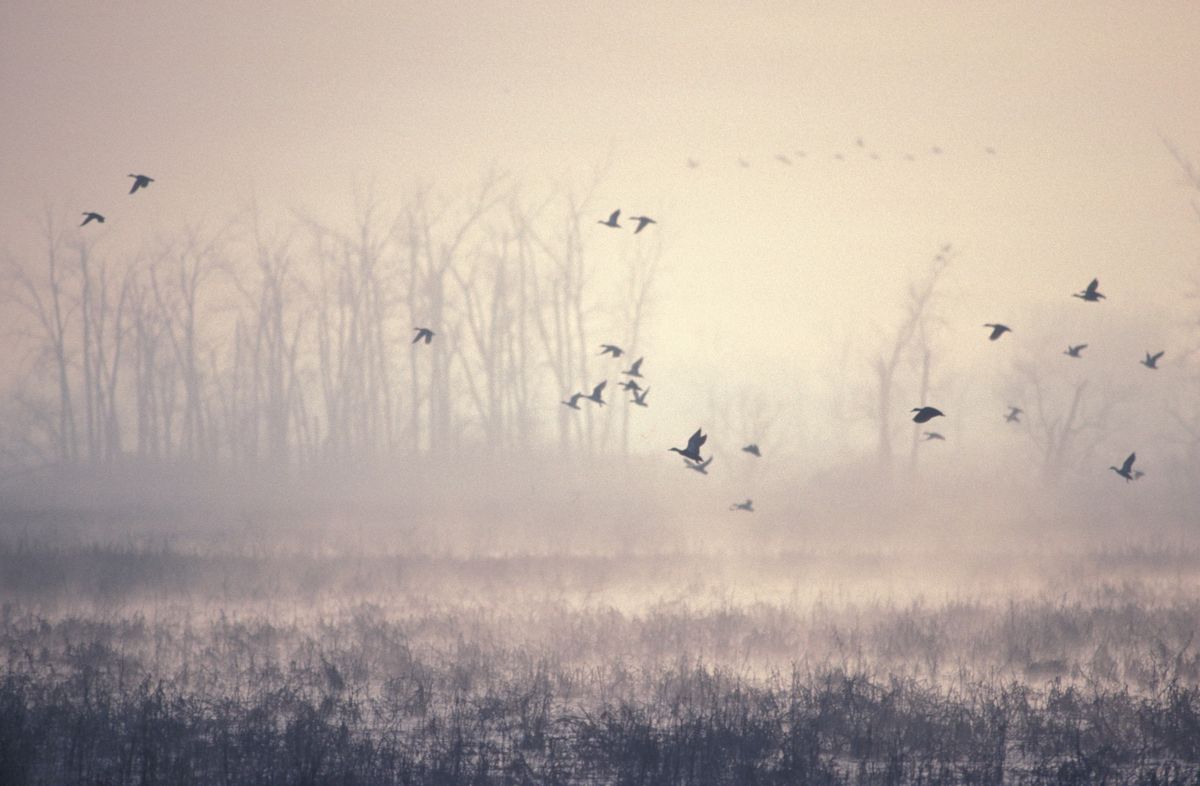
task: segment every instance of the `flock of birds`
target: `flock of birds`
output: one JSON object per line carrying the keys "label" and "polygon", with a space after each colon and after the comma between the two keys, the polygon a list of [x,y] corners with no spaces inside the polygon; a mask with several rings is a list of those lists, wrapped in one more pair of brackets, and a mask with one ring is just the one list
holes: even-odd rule
{"label": "flock of birds", "polygon": [[[773,154],[772,159],[778,164],[784,166],[792,166],[799,159],[817,158],[819,156],[811,156],[807,150],[797,150],[790,154],[779,152]],[[860,154],[871,160],[877,161],[882,160],[883,156],[879,152],[869,149],[867,143],[861,136],[854,140],[854,146]],[[831,154],[826,154],[833,160],[841,162],[848,160],[848,155],[842,151],[837,151]],[[692,157],[686,158],[686,164],[689,169],[699,169],[702,165],[701,161]],[[747,158],[739,156],[735,159],[738,167],[746,169],[751,168],[752,164]],[[928,149],[928,153],[933,156],[942,156],[945,152],[941,146],[933,145]],[[896,156],[911,163],[917,160],[917,155],[911,152],[906,152]],[[997,155],[996,147],[986,146],[982,149],[986,155],[993,156]]]}
{"label": "flock of birds", "polygon": [[[709,437],[699,427],[689,438],[684,448],[672,447],[667,451],[681,454],[687,469],[706,475],[714,457],[704,458],[700,451]],[[632,396],[628,403],[645,408],[650,388],[641,386],[643,357],[639,357],[620,374],[629,378],[620,382],[620,387]],[[560,403],[571,409],[579,411],[581,401],[591,402],[601,407],[606,405],[603,394],[608,382],[607,378],[595,385],[589,395],[577,391]],[[1144,472],[1132,469],[1137,453],[1131,453],[1119,467],[1108,467],[1127,482],[1144,477]],[[945,413],[935,407],[926,405],[911,409],[914,423],[924,424],[937,417],[944,417]],[[1099,281],[1095,277],[1085,289],[1071,295],[1086,302],[1099,302],[1107,297],[1099,291]],[[147,187],[156,180],[144,174],[128,174],[133,180],[130,196]],[[1003,323],[984,323],[984,327],[990,329],[989,340],[996,341],[1013,330]],[[416,327],[412,345],[421,342],[429,346],[436,334],[429,327]],[[598,225],[620,230],[621,209],[616,209],[605,219],[597,220]],[[619,345],[602,343],[600,354],[617,359],[626,353]],[[628,221],[637,221],[634,234],[642,232],[647,226],[658,223],[654,218],[643,216],[628,216]],[[81,227],[93,223],[105,223],[106,217],[98,211],[84,211]],[[1148,351],[1140,364],[1154,371],[1165,350],[1152,354]],[[1078,360],[1088,344],[1068,345],[1063,354]],[[1019,423],[1023,409],[1010,405],[1004,422]],[[744,502],[731,504],[730,510],[754,512],[752,500],[747,498]],[[760,459],[763,454],[755,442],[742,447],[742,451]],[[945,437],[937,431],[924,431],[925,441],[945,441]],[[774,157],[782,163],[791,165],[791,160],[781,154]],[[688,167],[695,168],[700,164],[693,159],[688,159]],[[855,141],[858,148],[865,148],[865,142],[860,138]],[[930,152],[941,155],[941,148],[933,147]],[[750,165],[743,158],[738,163],[745,167]],[[995,149],[987,147],[987,154],[995,154]],[[834,158],[843,159],[843,154],[837,153]],[[804,151],[798,151],[797,155],[803,157]],[[873,152],[871,158],[879,158]]]}

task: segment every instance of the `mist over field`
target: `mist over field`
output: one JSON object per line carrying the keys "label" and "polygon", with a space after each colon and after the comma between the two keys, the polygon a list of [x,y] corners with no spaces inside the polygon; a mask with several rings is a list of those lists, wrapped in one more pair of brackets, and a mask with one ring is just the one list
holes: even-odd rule
{"label": "mist over field", "polygon": [[397,2],[179,5],[9,3],[0,8],[0,739],[0,784],[476,784],[1195,783],[1200,781],[1200,191],[1200,75],[1194,47],[1200,8],[1190,3],[986,7],[961,3],[516,4],[485,1],[457,7]]}

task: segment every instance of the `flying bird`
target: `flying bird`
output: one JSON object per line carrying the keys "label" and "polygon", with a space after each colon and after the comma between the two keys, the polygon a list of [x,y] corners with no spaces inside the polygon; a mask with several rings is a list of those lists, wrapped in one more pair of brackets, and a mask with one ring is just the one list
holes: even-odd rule
{"label": "flying bird", "polygon": [[1144,360],[1140,361],[1140,363],[1150,369],[1155,370],[1157,369],[1157,361],[1165,354],[1165,350],[1152,355],[1148,352],[1146,352],[1146,356]]}
{"label": "flying bird", "polygon": [[749,162],[744,159],[739,157],[737,160],[738,165],[743,168],[749,168],[750,166]]}
{"label": "flying bird", "polygon": [[702,462],[694,462],[686,460],[684,462],[685,467],[698,472],[701,474],[707,475],[707,468],[712,462],[713,458],[711,455],[708,459]]}
{"label": "flying bird", "polygon": [[610,354],[615,358],[619,358],[624,352],[624,350],[618,346],[609,344],[601,344],[602,351],[598,355]]}
{"label": "flying bird", "polygon": [[618,209],[613,211],[607,220],[598,220],[597,223],[614,228],[620,228],[618,221],[619,216],[621,211]]}
{"label": "flying bird", "polygon": [[984,327],[992,328],[992,331],[989,337],[989,340],[994,341],[998,340],[1005,332],[1011,332],[1011,328],[1005,325],[996,323],[985,323]]}
{"label": "flying bird", "polygon": [[640,233],[648,224],[653,224],[658,223],[653,219],[646,216],[630,216],[630,220],[634,220],[638,221],[638,224],[634,231],[634,234]]}
{"label": "flying bird", "polygon": [[417,327],[413,329],[417,332],[417,334],[411,343],[415,344],[423,339],[426,345],[430,344],[435,334],[432,330],[422,327]]}
{"label": "flying bird", "polygon": [[707,439],[707,435],[702,434],[702,429],[698,429],[689,439],[685,449],[675,448],[670,448],[669,451],[677,452],[686,458],[698,463],[703,461],[699,451]]}
{"label": "flying bird", "polygon": [[761,453],[759,448],[756,443],[752,443],[743,447],[742,451],[750,454],[756,457],[761,457]]}
{"label": "flying bird", "polygon": [[1009,412],[1005,417],[1005,422],[1013,422],[1020,423],[1020,414],[1024,413],[1021,408],[1013,406],[1009,406]]}
{"label": "flying bird", "polygon": [[1075,345],[1069,345],[1063,354],[1067,355],[1074,358],[1081,358],[1081,351],[1089,346],[1086,343],[1085,344]]}
{"label": "flying bird", "polygon": [[155,182],[154,179],[142,174],[129,174],[127,177],[134,178],[134,182],[130,191],[129,194],[134,194],[140,189],[147,188],[150,183]]}
{"label": "flying bird", "polygon": [[636,380],[632,379],[620,383],[620,387],[625,390],[634,392],[635,394],[642,389]]}
{"label": "flying bird", "polygon": [[689,157],[687,160],[687,164],[688,168],[693,169],[700,167],[700,162],[697,160]]}
{"label": "flying bird", "polygon": [[649,407],[645,400],[651,388],[647,388],[635,393],[631,402],[642,407]]}
{"label": "flying bird", "polygon": [[1114,466],[1108,467],[1128,482],[1135,479],[1132,471],[1132,466],[1136,459],[1136,453],[1131,453],[1125,460],[1123,464],[1119,469]]}
{"label": "flying bird", "polygon": [[640,367],[644,359],[643,357],[639,357],[631,366],[631,368],[621,373],[633,377],[642,377],[640,371]]}
{"label": "flying bird", "polygon": [[926,406],[919,408],[914,408],[910,411],[916,413],[913,418],[913,421],[919,424],[924,423],[938,416],[944,416],[944,413],[933,407]]}
{"label": "flying bird", "polygon": [[945,441],[945,437],[937,432],[933,432],[928,431],[924,432],[925,437],[925,441],[932,441],[936,440],[941,441]]}
{"label": "flying bird", "polygon": [[601,406],[606,405],[602,398],[602,393],[607,383],[607,379],[595,386],[592,392],[586,399],[594,402]]}
{"label": "flying bird", "polygon": [[781,163],[788,166],[792,165],[792,160],[784,154],[776,154],[775,159]]}
{"label": "flying bird", "polygon": [[754,512],[752,500],[748,497],[744,503],[735,503],[729,507],[731,511],[737,510],[738,511]]}
{"label": "flying bird", "polygon": [[1101,299],[1106,299],[1104,295],[1098,291],[1098,278],[1094,278],[1089,284],[1085,290],[1079,293],[1073,293],[1074,296],[1089,302],[1097,302]]}
{"label": "flying bird", "polygon": [[84,219],[80,226],[84,226],[93,221],[100,223],[105,223],[105,217],[99,213],[93,212],[83,212]]}
{"label": "flying bird", "polygon": [[579,410],[580,408],[578,404],[579,399],[583,397],[582,393],[578,392],[571,395],[570,399],[560,402],[564,405],[575,410]]}

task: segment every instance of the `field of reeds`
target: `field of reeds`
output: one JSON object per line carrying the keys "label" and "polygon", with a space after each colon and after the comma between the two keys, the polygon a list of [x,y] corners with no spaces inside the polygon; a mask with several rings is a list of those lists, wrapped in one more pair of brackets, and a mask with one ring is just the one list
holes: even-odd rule
{"label": "field of reeds", "polygon": [[129,538],[105,541],[8,535],[0,544],[0,784],[660,784],[1200,782],[1200,552],[1177,546],[1098,548],[1089,552],[836,548],[703,553],[448,555],[361,547],[308,549]]}

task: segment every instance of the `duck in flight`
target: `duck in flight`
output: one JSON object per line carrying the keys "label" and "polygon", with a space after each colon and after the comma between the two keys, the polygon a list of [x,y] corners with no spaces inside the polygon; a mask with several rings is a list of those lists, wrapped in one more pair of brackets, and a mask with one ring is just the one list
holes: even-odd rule
{"label": "duck in flight", "polygon": [[620,387],[625,390],[633,392],[636,396],[636,392],[640,392],[641,388],[637,381],[632,379],[620,383]]}
{"label": "duck in flight", "polygon": [[128,177],[133,178],[134,182],[129,193],[131,195],[135,193],[140,189],[146,188],[155,180],[143,174],[129,174]]}
{"label": "duck in flight", "polygon": [[944,413],[934,407],[926,406],[924,407],[914,408],[910,411],[916,413],[912,419],[919,424],[924,423],[938,416],[944,416]]}
{"label": "duck in flight", "polygon": [[564,405],[575,410],[580,410],[578,403],[579,399],[583,397],[583,393],[578,392],[571,395],[570,399],[560,402]]}
{"label": "duck in flight", "polygon": [[700,162],[693,158],[687,158],[687,164],[688,168],[693,169],[700,167]]}
{"label": "duck in flight", "polygon": [[621,373],[633,377],[641,378],[640,367],[644,359],[643,357],[639,357],[631,366],[631,368]]}
{"label": "duck in flight", "polygon": [[743,447],[742,451],[750,454],[756,457],[761,457],[761,453],[759,447],[756,443],[752,443]]}
{"label": "duck in flight", "polygon": [[711,455],[708,459],[702,462],[696,462],[685,460],[684,463],[685,467],[705,475],[708,475],[707,468],[712,462],[713,458]]}
{"label": "duck in flight", "polygon": [[1165,350],[1152,355],[1148,352],[1146,352],[1146,356],[1144,360],[1140,361],[1140,363],[1150,369],[1155,370],[1157,369],[1157,361],[1165,354]]}
{"label": "duck in flight", "polygon": [[629,220],[636,220],[638,224],[634,231],[634,234],[640,233],[647,225],[658,223],[653,219],[646,216],[631,216]]}
{"label": "duck in flight", "polygon": [[683,449],[673,447],[668,450],[679,453],[685,458],[697,463],[704,462],[699,450],[707,440],[707,435],[702,434],[702,429],[698,429],[689,439],[687,446]]}
{"label": "duck in flight", "polygon": [[647,407],[646,398],[651,388],[647,388],[635,393],[631,402],[642,407]]}
{"label": "duck in flight", "polygon": [[1011,332],[1011,328],[1005,325],[997,323],[985,323],[984,327],[992,328],[992,331],[989,337],[989,340],[994,341],[998,340],[1005,332]]}
{"label": "duck in flight", "polygon": [[1081,351],[1089,346],[1086,343],[1085,344],[1073,345],[1069,345],[1063,354],[1067,355],[1074,358],[1081,358]]}
{"label": "duck in flight", "polygon": [[1108,467],[1128,482],[1135,479],[1132,471],[1132,466],[1136,459],[1136,453],[1131,453],[1125,460],[1123,464],[1119,469],[1114,466]]}
{"label": "duck in flight", "polygon": [[611,354],[615,358],[619,358],[624,352],[624,350],[618,346],[609,344],[602,344],[601,347],[602,350],[599,355]]}
{"label": "duck in flight", "polygon": [[423,339],[426,345],[430,344],[435,334],[432,330],[424,327],[417,327],[413,329],[417,332],[417,334],[411,343],[415,344]]}
{"label": "duck in flight", "polygon": [[735,503],[729,507],[731,511],[737,510],[738,511],[754,512],[752,500],[748,498],[742,503]]}
{"label": "duck in flight", "polygon": [[606,402],[602,399],[602,393],[607,383],[607,379],[595,386],[592,392],[586,399],[594,402],[601,406],[604,406]]}
{"label": "duck in flight", "polygon": [[607,220],[598,220],[597,223],[613,228],[620,228],[618,221],[621,210],[619,209],[613,211]]}
{"label": "duck in flight", "polygon": [[1089,284],[1085,290],[1079,293],[1075,293],[1072,295],[1088,302],[1097,302],[1101,299],[1106,299],[1104,295],[1098,291],[1098,278],[1094,278]]}
{"label": "duck in flight", "polygon": [[928,431],[924,432],[925,437],[925,441],[945,441],[945,437],[937,432]]}
{"label": "duck in flight", "polygon": [[781,163],[788,166],[792,165],[792,160],[787,156],[781,153],[775,155],[775,159]]}
{"label": "duck in flight", "polygon": [[1013,406],[1009,406],[1009,412],[1005,417],[1005,422],[1011,422],[1020,423],[1020,414],[1024,413],[1021,408]]}
{"label": "duck in flight", "polygon": [[83,212],[84,219],[80,226],[84,226],[93,221],[100,223],[105,223],[105,217],[97,212]]}

